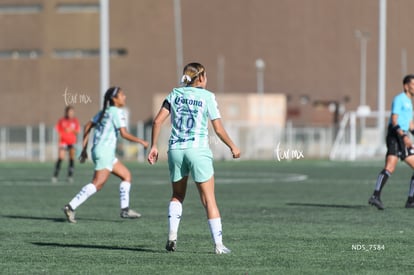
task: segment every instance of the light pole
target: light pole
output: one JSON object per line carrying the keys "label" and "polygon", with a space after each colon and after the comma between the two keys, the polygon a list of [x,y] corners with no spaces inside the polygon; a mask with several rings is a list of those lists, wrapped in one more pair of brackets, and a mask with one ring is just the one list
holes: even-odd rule
{"label": "light pole", "polygon": [[[258,127],[256,128],[255,135],[255,139],[258,140],[265,134],[264,132],[265,130],[263,126],[264,114],[263,93],[264,95],[264,72],[266,64],[265,63],[263,59],[259,58],[255,61],[256,72],[257,82],[258,108],[257,112],[258,118]],[[255,150],[255,155],[257,154],[257,150]]]}
{"label": "light pole", "polygon": [[[366,104],[366,78],[367,50],[367,43],[370,37],[370,33],[359,30],[356,30],[355,33],[356,38],[358,38],[360,42],[360,106],[365,106]],[[361,127],[361,135],[363,131],[364,131],[366,123],[365,118],[361,117],[360,119]]]}
{"label": "light pole", "polygon": [[105,90],[109,88],[110,83],[109,58],[109,0],[100,0],[100,99],[101,107],[103,106]]}
{"label": "light pole", "polygon": [[401,66],[402,76],[408,75],[407,74],[407,50],[406,48],[402,48],[401,51]]}
{"label": "light pole", "polygon": [[387,32],[386,28],[387,24],[387,0],[379,0],[379,26],[378,57],[378,144],[381,144],[385,131],[385,115],[386,79],[386,38]]}
{"label": "light pole", "polygon": [[224,90],[224,84],[225,76],[224,78],[225,68],[225,58],[223,55],[219,55],[217,59],[217,92],[222,93]]}
{"label": "light pole", "polygon": [[264,74],[265,64],[264,60],[259,58],[260,59],[256,59],[255,66],[256,64],[257,80],[257,93],[259,94],[263,94],[264,92]]}
{"label": "light pole", "polygon": [[257,92],[259,99],[259,111],[258,109],[260,123],[262,122],[263,118],[263,104],[264,84],[264,75],[265,63],[263,59],[259,58],[260,59],[256,59],[255,64],[256,68],[257,80]]}
{"label": "light pole", "polygon": [[176,56],[176,65],[177,77],[177,81],[180,82],[183,66],[183,45],[182,26],[181,5],[181,1],[179,0],[174,0],[174,22],[175,34]]}
{"label": "light pole", "polygon": [[366,75],[367,53],[367,43],[370,37],[370,33],[358,30],[356,30],[355,33],[356,38],[358,38],[360,42],[360,105],[366,105]]}

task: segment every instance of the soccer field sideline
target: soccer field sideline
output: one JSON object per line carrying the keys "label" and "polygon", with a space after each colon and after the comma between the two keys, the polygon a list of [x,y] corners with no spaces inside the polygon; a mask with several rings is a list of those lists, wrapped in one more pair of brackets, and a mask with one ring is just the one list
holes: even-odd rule
{"label": "soccer field sideline", "polygon": [[60,209],[92,176],[91,165],[77,165],[74,185],[62,181],[55,185],[49,182],[53,164],[8,163],[0,164],[0,196],[3,206],[0,211],[0,269],[3,274],[233,274],[410,274],[413,266],[410,253],[413,242],[411,237],[413,223],[411,209],[404,209],[410,169],[400,165],[383,192],[383,200],[387,210],[380,212],[366,204],[382,162],[338,162],[301,160],[296,162],[256,161],[216,162],[216,192],[223,219],[224,241],[234,252],[230,255],[214,255],[205,217],[194,184],[189,184],[178,241],[178,252],[166,253],[163,248],[166,240],[166,208],[170,192],[167,167],[165,162],[153,167],[146,164],[126,163],[133,174],[133,187],[131,191],[131,205],[144,214],[141,219],[126,221],[119,218],[118,180],[112,176],[105,188],[77,210],[78,225],[67,224]]}

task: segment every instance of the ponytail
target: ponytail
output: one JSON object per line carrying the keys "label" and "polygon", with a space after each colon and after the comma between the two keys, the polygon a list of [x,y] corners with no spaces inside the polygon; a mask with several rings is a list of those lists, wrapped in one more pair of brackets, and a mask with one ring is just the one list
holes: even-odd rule
{"label": "ponytail", "polygon": [[[118,92],[122,89],[119,87],[110,87],[106,92],[104,97],[104,101],[103,108],[98,119],[96,123],[92,123],[91,128],[90,126],[84,134],[84,139],[87,138],[92,128],[96,127],[99,123],[100,124],[106,112],[108,105],[110,106],[114,105],[113,98],[117,96]],[[85,160],[87,157],[85,144],[84,147],[80,157],[81,162]]]}
{"label": "ponytail", "polygon": [[107,109],[109,100],[106,98],[105,97],[104,102],[103,109],[102,109],[99,117],[98,120],[95,125],[96,125],[100,124],[105,114],[106,110]]}
{"label": "ponytail", "polygon": [[204,76],[205,70],[204,66],[199,63],[190,63],[185,66],[183,71],[183,75],[181,79],[181,83],[185,85],[185,86],[189,86],[193,84],[196,79],[200,76]]}
{"label": "ponytail", "polygon": [[110,87],[106,92],[104,97],[104,101],[103,108],[97,121],[94,125],[95,126],[101,123],[102,120],[105,115],[106,111],[106,110],[108,107],[113,105],[113,98],[117,96],[118,92],[122,89],[119,87]]}
{"label": "ponytail", "polygon": [[184,74],[181,79],[181,83],[185,84],[186,85],[190,84],[192,81],[191,77],[189,75],[185,74]]}

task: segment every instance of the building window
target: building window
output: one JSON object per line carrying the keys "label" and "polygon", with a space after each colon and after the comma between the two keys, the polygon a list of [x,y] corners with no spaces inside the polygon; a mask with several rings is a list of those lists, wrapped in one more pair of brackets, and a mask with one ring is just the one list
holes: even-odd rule
{"label": "building window", "polygon": [[[56,58],[64,58],[68,59],[77,58],[88,58],[99,57],[100,53],[100,49],[55,49],[53,52],[53,56]],[[111,49],[110,52],[110,56],[113,57],[119,57],[126,56],[127,54],[127,50],[123,48],[118,48],[120,49]]]}
{"label": "building window", "polygon": [[128,53],[126,49],[124,48],[120,48],[116,49],[111,49],[110,52],[110,56],[113,57],[122,57],[127,55]]}
{"label": "building window", "polygon": [[34,59],[39,58],[42,54],[43,53],[39,50],[35,49],[31,50],[0,50],[0,59]]}
{"label": "building window", "polygon": [[43,8],[42,5],[38,4],[26,5],[11,5],[13,4],[7,5],[8,4],[3,4],[1,5],[0,6],[0,14],[22,14],[33,13],[37,13],[41,12]]}
{"label": "building window", "polygon": [[77,58],[94,57],[99,56],[99,50],[97,49],[55,49],[53,53],[54,57],[61,58],[69,58],[67,59],[73,58]]}
{"label": "building window", "polygon": [[62,3],[63,4],[58,4],[56,7],[57,12],[62,13],[97,13],[100,11],[100,7],[99,3],[83,3],[85,4],[80,3],[76,4]]}

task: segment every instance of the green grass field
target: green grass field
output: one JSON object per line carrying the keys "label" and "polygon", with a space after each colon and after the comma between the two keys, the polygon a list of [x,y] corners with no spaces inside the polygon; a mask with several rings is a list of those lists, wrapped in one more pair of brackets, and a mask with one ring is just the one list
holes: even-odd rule
{"label": "green grass field", "polygon": [[167,208],[170,192],[167,167],[164,162],[152,167],[146,164],[126,163],[133,174],[134,183],[131,192],[131,207],[142,213],[143,217],[137,220],[123,220],[119,218],[118,180],[113,176],[102,190],[77,209],[77,224],[66,223],[61,209],[92,177],[92,164],[77,165],[75,184],[63,182],[52,184],[50,178],[53,164],[18,164],[0,163],[0,274],[7,274],[372,274],[412,274],[414,266],[413,256],[414,238],[414,209],[404,209],[411,170],[401,163],[386,186],[382,198],[387,209],[380,211],[366,205],[383,162],[339,162],[299,160],[294,161],[244,162],[216,162],[216,193],[223,220],[224,242],[234,252],[229,255],[215,255],[204,212],[194,184],[189,185],[179,235],[177,253],[164,252],[167,229]]}

